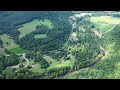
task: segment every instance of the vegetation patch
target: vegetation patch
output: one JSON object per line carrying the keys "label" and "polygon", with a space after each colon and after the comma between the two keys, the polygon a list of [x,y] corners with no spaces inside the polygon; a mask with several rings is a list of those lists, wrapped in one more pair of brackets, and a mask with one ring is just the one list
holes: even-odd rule
{"label": "vegetation patch", "polygon": [[90,19],[92,23],[94,23],[95,26],[99,29],[104,31],[109,30],[115,25],[119,23],[120,23],[120,19],[115,17],[109,16],[100,16],[98,17],[91,17]]}
{"label": "vegetation patch", "polygon": [[43,20],[43,21],[38,19],[34,19],[34,20],[25,24],[21,25],[22,27],[18,29],[20,32],[19,38],[21,38],[30,33],[36,30],[36,26],[39,25],[44,25],[50,29],[54,28],[53,27],[53,24],[48,20],[47,19]]}
{"label": "vegetation patch", "polygon": [[14,41],[10,36],[9,34],[2,34],[4,35],[0,35],[0,37],[3,42],[3,46],[6,47],[14,43]]}
{"label": "vegetation patch", "polygon": [[34,38],[38,39],[42,39],[47,37],[47,35],[45,34],[36,34],[38,35],[34,35]]}
{"label": "vegetation patch", "polygon": [[37,65],[36,63],[32,69],[32,72],[39,73],[43,73],[44,71],[44,69],[41,69],[41,66],[38,62]]}
{"label": "vegetation patch", "polygon": [[7,49],[12,53],[19,54],[26,53],[26,50],[23,49],[18,46],[10,49]]}

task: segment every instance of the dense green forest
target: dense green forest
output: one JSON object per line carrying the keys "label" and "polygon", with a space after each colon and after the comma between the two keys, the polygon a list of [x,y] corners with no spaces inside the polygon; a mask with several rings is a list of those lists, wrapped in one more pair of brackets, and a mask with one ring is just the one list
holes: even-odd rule
{"label": "dense green forest", "polygon": [[120,25],[120,13],[116,11],[0,11],[0,79],[78,79],[103,79],[120,78],[119,71],[120,61],[119,63],[120,53]]}

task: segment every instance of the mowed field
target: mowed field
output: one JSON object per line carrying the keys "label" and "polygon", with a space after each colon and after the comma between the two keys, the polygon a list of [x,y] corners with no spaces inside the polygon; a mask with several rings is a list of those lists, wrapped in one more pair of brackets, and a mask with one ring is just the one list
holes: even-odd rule
{"label": "mowed field", "polygon": [[32,21],[22,25],[22,27],[18,29],[20,31],[20,35],[19,38],[21,38],[30,33],[36,30],[36,26],[39,25],[44,25],[48,27],[50,29],[54,28],[53,27],[53,24],[48,20],[47,19],[43,20],[44,21],[37,19],[35,19]]}
{"label": "mowed field", "polygon": [[115,25],[120,23],[120,18],[116,18],[111,16],[101,16],[97,17],[91,17],[90,19],[92,23],[94,23],[95,26],[100,30],[105,31],[109,30]]}
{"label": "mowed field", "polygon": [[57,61],[58,60],[53,59],[49,56],[44,55],[44,59],[45,57],[46,61],[51,62],[51,66],[47,69],[55,68],[59,68],[68,66],[72,67],[74,63],[75,59],[73,56],[72,58],[68,60],[64,60],[62,57],[61,60]]}
{"label": "mowed field", "polygon": [[47,37],[47,35],[45,34],[38,34],[33,37],[37,39],[42,39]]}
{"label": "mowed field", "polygon": [[19,54],[21,54],[28,52],[27,51],[21,48],[16,44],[14,44],[6,48],[12,53]]}
{"label": "mowed field", "polygon": [[15,40],[11,39],[10,35],[6,34],[2,34],[4,35],[0,35],[0,37],[3,42],[3,46],[6,47],[7,47],[7,43],[11,45],[11,44],[15,42],[13,41]]}
{"label": "mowed field", "polygon": [[26,51],[26,50],[23,49],[18,46],[20,45],[15,44],[14,41],[10,36],[11,35],[5,34],[1,35],[0,36],[1,40],[3,41],[3,47],[8,50],[12,53],[19,54],[27,52]]}

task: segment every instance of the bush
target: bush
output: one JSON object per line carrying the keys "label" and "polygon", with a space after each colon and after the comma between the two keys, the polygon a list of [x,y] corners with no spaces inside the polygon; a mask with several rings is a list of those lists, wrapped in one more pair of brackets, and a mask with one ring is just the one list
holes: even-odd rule
{"label": "bush", "polygon": [[27,69],[31,69],[33,67],[31,66],[27,66]]}

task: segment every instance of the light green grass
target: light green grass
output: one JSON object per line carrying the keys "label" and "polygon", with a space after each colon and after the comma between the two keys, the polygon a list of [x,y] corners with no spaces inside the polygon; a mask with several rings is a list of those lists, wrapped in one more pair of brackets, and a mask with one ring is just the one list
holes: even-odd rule
{"label": "light green grass", "polygon": [[41,65],[38,63],[33,61],[35,60],[31,59],[30,58],[29,65],[27,66],[32,66],[31,72],[32,71],[34,73],[42,73],[46,70],[45,69],[41,69]]}
{"label": "light green grass", "polygon": [[12,44],[13,42],[14,44],[14,40],[9,38],[11,36],[7,34],[2,34],[4,35],[0,35],[0,37],[3,42],[3,46],[6,47],[7,46],[6,43]]}
{"label": "light green grass", "polygon": [[23,49],[19,47],[15,47],[8,50],[12,53],[19,54],[26,53],[26,50]]}
{"label": "light green grass", "polygon": [[6,47],[6,49],[8,49],[11,53],[20,54],[28,52],[27,51],[19,47],[19,45],[15,44],[13,44]]}
{"label": "light green grass", "polygon": [[43,20],[44,21],[37,19],[35,19],[32,21],[22,25],[22,27],[18,29],[20,32],[19,38],[23,37],[28,34],[36,30],[36,26],[39,25],[44,25],[48,27],[50,29],[54,28],[53,27],[53,24],[48,20],[47,19]]}
{"label": "light green grass", "polygon": [[[13,39],[11,38],[10,40],[10,35],[6,34],[2,34],[4,35],[0,35],[1,40],[2,38],[4,48],[8,50],[12,53],[19,54],[25,53],[27,51],[19,47],[19,45],[15,44]],[[6,44],[8,41],[9,45]]]}
{"label": "light green grass", "polygon": [[51,63],[49,68],[53,68],[55,66],[60,64],[60,61],[58,61],[54,59],[53,59],[49,56],[44,55],[44,59],[50,63],[51,62],[53,63]]}
{"label": "light green grass", "polygon": [[42,73],[46,70],[45,69],[41,69],[41,68],[40,64],[34,64],[36,65],[32,68],[32,72],[37,73]]}
{"label": "light green grass", "polygon": [[[68,66],[72,67],[74,63],[75,59],[74,57],[69,60],[65,61],[66,60],[62,59],[58,61],[54,59],[53,59],[49,56],[44,55],[44,57],[43,58],[50,63],[51,62],[52,62],[48,68],[46,68],[46,70],[49,70],[53,68],[62,68]],[[35,63],[34,60],[30,60],[29,65],[29,66],[33,65],[35,67],[32,67],[32,72],[37,73],[41,73],[45,72],[45,69],[42,69],[41,70],[41,65],[39,63]]]}
{"label": "light green grass", "polygon": [[0,48],[0,54],[5,54],[5,52],[3,48]]}
{"label": "light green grass", "polygon": [[74,63],[75,59],[74,57],[69,60],[66,60],[66,61],[63,59],[62,59],[58,61],[54,59],[53,59],[50,57],[45,55],[44,57],[48,62],[52,62],[52,63],[48,69],[48,70],[54,68],[60,68],[68,66],[72,67]]}
{"label": "light green grass", "polygon": [[60,68],[68,66],[71,66],[72,67],[74,63],[75,59],[73,58],[70,60],[65,61],[62,59],[59,61],[58,61],[54,59],[53,59],[49,56],[44,55],[45,60],[49,62],[49,63],[52,62],[49,67],[45,69],[41,69],[41,65],[39,63],[35,63],[34,60],[30,60],[29,65],[30,66],[32,66],[33,64],[32,71],[32,72],[37,73],[42,73],[46,71],[44,70],[49,70],[53,68]]}
{"label": "light green grass", "polygon": [[98,17],[91,17],[90,19],[92,23],[94,23],[97,28],[104,31],[109,30],[115,25],[119,23],[120,23],[120,19],[118,18],[117,18],[110,16],[100,16]]}
{"label": "light green grass", "polygon": [[45,34],[36,34],[38,35],[34,35],[34,38],[38,39],[42,39],[47,37],[47,35]]}
{"label": "light green grass", "polygon": [[30,60],[29,62],[29,66],[34,65],[35,64],[34,60]]}
{"label": "light green grass", "polygon": [[42,23],[41,21],[41,24],[46,26],[50,29],[53,29],[54,26],[53,25],[49,20],[45,19],[45,21],[44,19]]}

